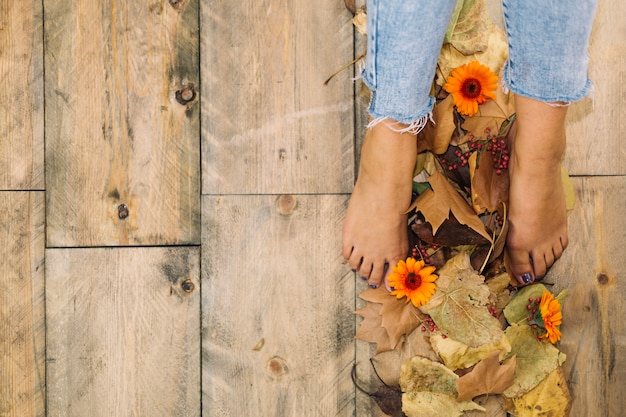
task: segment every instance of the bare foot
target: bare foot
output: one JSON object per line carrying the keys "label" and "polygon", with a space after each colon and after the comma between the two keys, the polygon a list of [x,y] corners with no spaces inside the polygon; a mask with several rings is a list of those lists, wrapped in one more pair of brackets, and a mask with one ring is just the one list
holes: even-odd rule
{"label": "bare foot", "polygon": [[547,271],[562,254],[568,243],[566,204],[561,178],[560,162],[565,148],[565,116],[567,111],[567,107],[554,107],[539,101],[516,95],[516,132],[512,132],[513,138],[510,168],[509,223],[510,227],[507,239],[507,249],[511,272],[522,285],[544,277]]}
{"label": "bare foot", "polygon": [[343,227],[343,256],[354,270],[373,287],[379,286],[394,264],[408,255],[407,217],[405,213],[411,203],[412,176],[416,160],[417,149],[415,134],[394,132],[406,126],[392,121],[385,121],[367,130],[362,149],[358,177],[348,207]]}

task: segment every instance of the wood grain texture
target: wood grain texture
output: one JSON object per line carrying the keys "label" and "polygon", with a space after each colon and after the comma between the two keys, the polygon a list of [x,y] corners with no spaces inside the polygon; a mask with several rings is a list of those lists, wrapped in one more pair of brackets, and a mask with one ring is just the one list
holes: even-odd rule
{"label": "wood grain texture", "polygon": [[0,192],[0,276],[0,417],[43,417],[45,413],[45,374],[44,265],[44,196],[42,192]]}
{"label": "wood grain texture", "polygon": [[590,61],[589,75],[594,85],[594,89],[590,97],[572,105],[568,113],[567,125],[568,145],[565,157],[565,165],[572,175],[626,175],[626,115],[624,111],[626,100],[626,8],[621,0],[599,0],[589,49]]}
{"label": "wood grain texture", "polygon": [[555,265],[545,281],[556,283],[555,292],[565,287],[570,291],[563,310],[562,340],[559,347],[568,355],[564,366],[574,401],[570,417],[583,417],[592,416],[615,417],[623,416],[626,409],[626,398],[623,394],[623,386],[626,379],[626,323],[624,319],[626,312],[626,223],[624,215],[626,204],[626,176],[614,177],[586,177],[573,179],[579,196],[576,207],[569,218],[570,245],[561,259]]}
{"label": "wood grain texture", "polygon": [[355,332],[354,301],[354,276],[343,263],[340,252],[340,226],[346,202],[346,196],[203,196],[202,289],[203,295],[203,415],[219,417],[258,416],[296,417],[307,416],[355,416],[354,389],[350,376],[355,353],[353,337]]}
{"label": "wood grain texture", "polygon": [[[194,0],[155,2],[148,0],[129,1],[49,0],[45,8],[46,76],[46,113],[47,241],[49,246],[59,247],[76,246],[199,244],[199,105],[196,91],[198,84],[198,1]],[[128,207],[128,217],[122,220],[118,214],[120,203]]]}
{"label": "wood grain texture", "polygon": [[343,1],[329,0],[310,1],[248,0],[234,2],[227,0],[208,0],[201,3],[202,110],[203,194],[234,194],[325,193],[350,192],[353,184],[354,137],[353,88],[350,71],[343,71],[324,87],[324,80],[352,59],[353,47],[351,16]]}
{"label": "wood grain texture", "polygon": [[50,249],[46,251],[46,316],[48,332],[47,355],[48,399],[48,417],[120,416],[200,416],[200,330],[199,247],[166,248]]}
{"label": "wood grain texture", "polygon": [[14,1],[10,0],[0,0],[0,190],[27,190],[44,189],[44,131],[43,94],[43,51],[42,28],[42,2],[35,0]]}

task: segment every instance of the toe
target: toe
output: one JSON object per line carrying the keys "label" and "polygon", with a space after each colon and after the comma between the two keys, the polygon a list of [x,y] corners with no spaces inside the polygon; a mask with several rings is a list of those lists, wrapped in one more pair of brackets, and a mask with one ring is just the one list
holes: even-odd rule
{"label": "toe", "polygon": [[359,276],[371,283],[370,280],[373,268],[373,264],[369,261],[365,258],[358,269],[358,272]]}
{"label": "toe", "polygon": [[534,280],[542,279],[546,275],[548,267],[554,262],[554,257],[550,248],[550,251],[538,251],[532,254],[531,253],[534,278]]}
{"label": "toe", "polygon": [[509,260],[510,272],[523,286],[534,281],[534,270],[530,255],[527,251],[510,247],[507,249]]}
{"label": "toe", "polygon": [[383,281],[383,278],[385,274],[385,265],[387,265],[383,262],[378,262],[373,265],[371,273],[368,282],[372,285],[380,286]]}

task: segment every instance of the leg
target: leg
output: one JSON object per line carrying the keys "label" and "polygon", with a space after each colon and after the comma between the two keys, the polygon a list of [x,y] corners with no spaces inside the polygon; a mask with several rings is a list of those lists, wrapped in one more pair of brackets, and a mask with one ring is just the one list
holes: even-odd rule
{"label": "leg", "polygon": [[407,219],[404,213],[410,204],[412,179],[417,149],[414,130],[431,110],[434,100],[429,94],[435,72],[439,52],[455,0],[425,0],[421,1],[389,0],[369,0],[367,5],[368,15],[368,50],[363,79],[372,91],[369,112],[373,119],[363,144],[358,177],[349,205],[343,228],[343,254],[352,268],[373,286],[379,286],[390,266],[408,255]]}
{"label": "leg", "polygon": [[507,250],[513,275],[523,284],[543,277],[554,261],[560,257],[568,242],[566,210],[560,175],[560,161],[565,149],[565,118],[568,107],[548,104],[577,101],[586,95],[590,86],[587,76],[587,48],[595,7],[595,0],[571,0],[564,2],[540,0],[515,1],[505,0],[503,4],[509,47],[509,59],[504,70],[505,82],[516,95],[517,124],[512,147],[512,158],[510,168],[510,229],[507,241]]}

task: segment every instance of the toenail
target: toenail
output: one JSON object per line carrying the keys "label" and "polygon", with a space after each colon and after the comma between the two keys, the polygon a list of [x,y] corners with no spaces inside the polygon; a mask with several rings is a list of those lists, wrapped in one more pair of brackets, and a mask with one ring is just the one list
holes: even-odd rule
{"label": "toenail", "polygon": [[369,284],[369,287],[373,289],[379,288],[378,287],[378,285],[374,284]]}
{"label": "toenail", "polygon": [[361,275],[361,279],[364,281],[367,281],[368,279],[368,277],[362,276]]}
{"label": "toenail", "polygon": [[351,269],[351,270],[353,273],[356,272],[356,269]]}
{"label": "toenail", "polygon": [[522,281],[527,284],[531,283],[533,281],[532,276],[530,273],[525,273],[521,275]]}

